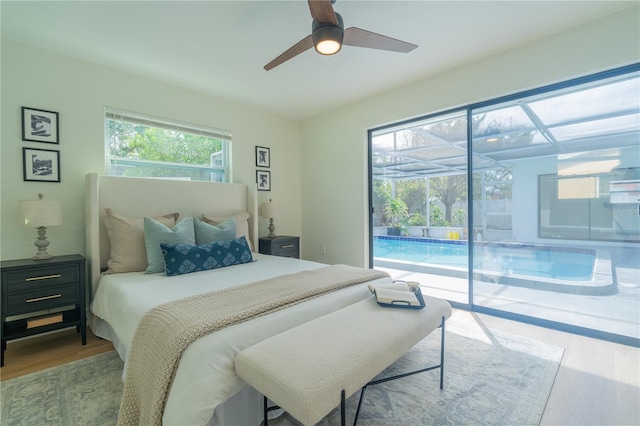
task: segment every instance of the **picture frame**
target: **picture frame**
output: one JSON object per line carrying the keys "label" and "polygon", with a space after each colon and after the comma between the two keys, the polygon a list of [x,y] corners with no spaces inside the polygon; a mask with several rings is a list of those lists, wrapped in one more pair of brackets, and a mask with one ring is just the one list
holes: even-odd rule
{"label": "picture frame", "polygon": [[24,147],[23,150],[23,181],[29,181],[52,182],[60,182],[60,152],[56,150],[38,149]]}
{"label": "picture frame", "polygon": [[259,167],[270,168],[270,148],[258,146],[255,147],[256,162],[256,166]]}
{"label": "picture frame", "polygon": [[49,111],[26,107],[22,107],[22,140],[26,141],[59,144],[59,120],[57,112]]}
{"label": "picture frame", "polygon": [[258,170],[256,172],[256,179],[257,187],[258,191],[271,191],[271,176],[270,171]]}

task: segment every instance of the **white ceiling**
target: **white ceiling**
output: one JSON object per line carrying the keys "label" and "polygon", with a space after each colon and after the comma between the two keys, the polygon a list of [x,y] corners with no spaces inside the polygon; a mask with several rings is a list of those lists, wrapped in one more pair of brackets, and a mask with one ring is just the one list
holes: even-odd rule
{"label": "white ceiling", "polygon": [[338,0],[333,8],[342,15],[346,27],[354,26],[420,45],[414,52],[406,54],[345,46],[336,56],[322,57],[312,49],[268,72],[263,69],[264,65],[311,32],[311,17],[306,1],[15,1],[1,0],[1,37],[209,94],[238,103],[270,111],[295,119],[304,119],[352,102],[584,23],[635,5],[637,1],[379,1]]}

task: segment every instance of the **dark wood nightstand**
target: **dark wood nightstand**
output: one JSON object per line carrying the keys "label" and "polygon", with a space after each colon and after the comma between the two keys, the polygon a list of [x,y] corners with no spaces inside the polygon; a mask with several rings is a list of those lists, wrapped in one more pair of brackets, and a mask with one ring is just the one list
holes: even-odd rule
{"label": "dark wood nightstand", "polygon": [[277,236],[272,238],[265,237],[259,238],[259,253],[265,254],[286,257],[299,258],[299,237],[293,236]]}
{"label": "dark wood nightstand", "polygon": [[55,256],[47,260],[26,259],[2,261],[0,265],[1,277],[1,300],[2,306],[0,336],[2,346],[1,351],[0,366],[4,366],[4,354],[8,341],[15,339],[74,326],[81,334],[82,345],[86,344],[85,262],[84,257],[80,255]]}

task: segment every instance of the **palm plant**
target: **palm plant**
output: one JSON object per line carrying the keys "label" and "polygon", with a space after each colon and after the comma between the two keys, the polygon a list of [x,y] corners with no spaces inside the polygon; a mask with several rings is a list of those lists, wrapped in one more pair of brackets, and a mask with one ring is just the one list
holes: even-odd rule
{"label": "palm plant", "polygon": [[405,229],[405,225],[408,218],[408,208],[405,202],[398,198],[394,198],[389,200],[385,206],[385,215],[390,221],[391,228],[393,228],[398,234],[402,233]]}

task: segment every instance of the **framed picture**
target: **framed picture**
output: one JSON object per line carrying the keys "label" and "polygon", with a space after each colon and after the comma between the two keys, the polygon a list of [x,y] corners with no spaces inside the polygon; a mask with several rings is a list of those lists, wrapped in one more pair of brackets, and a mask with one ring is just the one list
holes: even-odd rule
{"label": "framed picture", "polygon": [[58,119],[58,113],[56,112],[35,109],[26,107],[22,107],[22,141],[28,141],[59,144]]}
{"label": "framed picture", "polygon": [[256,173],[256,178],[258,189],[258,191],[270,191],[271,189],[270,175],[270,171],[257,170]]}
{"label": "framed picture", "polygon": [[269,168],[270,166],[270,148],[264,147],[256,146],[256,166],[258,167],[262,167]]}
{"label": "framed picture", "polygon": [[60,182],[60,155],[59,151],[53,150],[36,149],[28,148],[23,148],[24,181]]}

